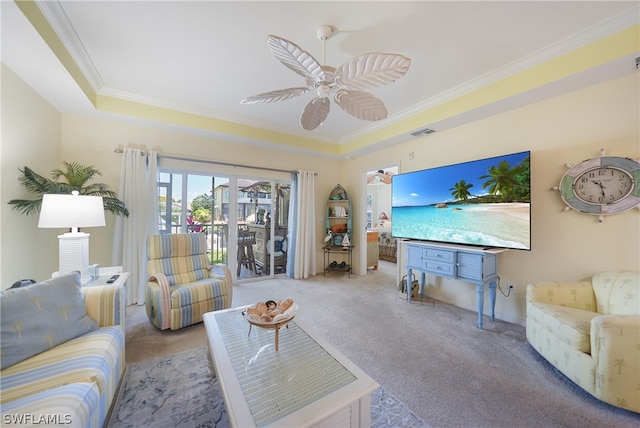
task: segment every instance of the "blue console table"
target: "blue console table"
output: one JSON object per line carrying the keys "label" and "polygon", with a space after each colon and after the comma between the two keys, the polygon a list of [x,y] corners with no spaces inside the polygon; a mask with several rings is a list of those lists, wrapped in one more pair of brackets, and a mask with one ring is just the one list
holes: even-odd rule
{"label": "blue console table", "polygon": [[[432,274],[436,276],[466,281],[476,284],[478,320],[478,328],[483,329],[484,287],[488,284],[490,301],[490,320],[494,320],[495,311],[496,287],[498,278],[497,269],[497,254],[507,250],[502,248],[481,248],[460,245],[417,242],[407,241],[406,245],[407,263],[407,278],[411,278],[414,270],[420,272],[420,295],[424,297],[425,274]],[[407,293],[407,300],[411,303],[411,293]]]}

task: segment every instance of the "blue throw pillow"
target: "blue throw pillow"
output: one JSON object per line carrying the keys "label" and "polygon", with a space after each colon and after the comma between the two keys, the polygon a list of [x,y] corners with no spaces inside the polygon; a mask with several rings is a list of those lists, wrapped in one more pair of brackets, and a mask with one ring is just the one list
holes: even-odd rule
{"label": "blue throw pillow", "polygon": [[80,290],[80,274],[73,273],[19,288],[3,290],[0,296],[0,339],[1,343],[0,360],[1,370],[5,368],[74,338],[99,328],[95,321],[86,315],[86,306]]}

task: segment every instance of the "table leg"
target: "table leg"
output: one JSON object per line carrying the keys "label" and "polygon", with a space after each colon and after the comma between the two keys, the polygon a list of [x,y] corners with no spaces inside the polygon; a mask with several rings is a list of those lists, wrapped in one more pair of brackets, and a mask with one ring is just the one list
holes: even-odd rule
{"label": "table leg", "polygon": [[278,351],[279,349],[279,332],[280,326],[278,325],[276,325],[275,330],[275,351]]}
{"label": "table leg", "polygon": [[476,284],[477,300],[478,322],[478,328],[481,329],[483,328],[483,317],[484,295],[484,285],[485,284],[481,283],[480,284]]}
{"label": "table leg", "polygon": [[494,321],[495,317],[495,313],[496,291],[496,283],[497,282],[493,281],[489,283],[489,294],[491,307],[490,310],[490,317],[491,321]]}

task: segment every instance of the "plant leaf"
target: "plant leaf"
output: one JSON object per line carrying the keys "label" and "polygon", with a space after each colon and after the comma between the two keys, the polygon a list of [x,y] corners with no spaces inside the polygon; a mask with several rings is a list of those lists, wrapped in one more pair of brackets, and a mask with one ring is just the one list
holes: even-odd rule
{"label": "plant leaf", "polygon": [[[20,171],[22,175],[17,179],[29,192],[38,195],[34,200],[20,199],[15,199],[8,202],[16,210],[26,215],[40,212],[43,194],[70,194],[75,190],[84,195],[102,196],[105,211],[118,215],[128,216],[129,212],[124,203],[117,198],[117,193],[113,191],[104,183],[85,184],[97,175],[101,175],[100,171],[91,166],[85,166],[76,162],[63,162],[64,169],[56,169],[51,172],[52,179],[45,178],[26,166]],[[61,178],[65,178],[66,182],[56,180]]]}
{"label": "plant leaf", "polygon": [[54,187],[52,181],[36,173],[31,169],[25,166],[23,170],[19,170],[23,175],[17,179],[29,192],[38,194],[43,194],[47,192]]}

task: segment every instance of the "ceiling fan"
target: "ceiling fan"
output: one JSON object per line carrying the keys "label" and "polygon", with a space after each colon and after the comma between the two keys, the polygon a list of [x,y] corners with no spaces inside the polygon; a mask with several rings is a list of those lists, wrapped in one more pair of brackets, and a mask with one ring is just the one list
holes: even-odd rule
{"label": "ceiling fan", "polygon": [[392,176],[395,175],[393,172],[380,169],[373,174],[368,174],[367,179],[367,184],[391,184]]}
{"label": "ceiling fan", "polygon": [[[302,95],[310,91],[315,91],[316,95],[306,106],[300,118],[300,124],[306,130],[313,130],[324,122],[330,111],[329,95],[334,94],[334,102],[347,113],[359,119],[370,121],[384,120],[387,116],[387,111],[383,101],[364,90],[388,85],[406,74],[412,61],[404,55],[373,52],[352,58],[338,68],[320,64],[313,56],[292,42],[277,36],[269,35],[267,39],[268,46],[275,57],[284,65],[306,79],[306,86],[282,89],[263,93],[243,99],[241,104],[254,104],[267,103],[285,100]],[[325,60],[325,43],[336,31],[334,27],[322,24],[317,31],[317,37],[323,41],[323,63]]]}

